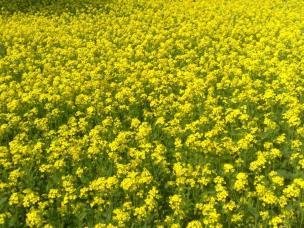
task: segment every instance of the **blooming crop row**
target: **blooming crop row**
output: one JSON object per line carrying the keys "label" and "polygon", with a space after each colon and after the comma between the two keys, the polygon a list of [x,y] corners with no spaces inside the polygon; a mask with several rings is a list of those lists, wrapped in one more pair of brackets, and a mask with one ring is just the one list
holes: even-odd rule
{"label": "blooming crop row", "polygon": [[18,5],[0,5],[0,227],[173,227],[300,227],[304,226],[304,2],[296,0],[199,0],[195,1],[123,0],[85,2],[78,0],[58,0],[44,5],[37,5],[18,11]]}

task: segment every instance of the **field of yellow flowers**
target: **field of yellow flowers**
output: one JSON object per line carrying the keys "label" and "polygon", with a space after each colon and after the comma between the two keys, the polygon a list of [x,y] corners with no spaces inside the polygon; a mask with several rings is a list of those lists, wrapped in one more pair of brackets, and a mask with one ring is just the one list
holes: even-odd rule
{"label": "field of yellow flowers", "polygon": [[304,1],[296,0],[167,0],[96,0],[92,1],[72,0],[43,0],[39,3],[16,1],[0,0],[0,227],[96,227],[170,227],[174,228],[227,227],[304,227]]}

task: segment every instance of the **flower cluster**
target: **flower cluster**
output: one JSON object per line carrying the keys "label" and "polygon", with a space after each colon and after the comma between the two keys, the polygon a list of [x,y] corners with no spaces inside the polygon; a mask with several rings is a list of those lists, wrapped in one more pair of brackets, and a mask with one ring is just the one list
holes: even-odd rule
{"label": "flower cluster", "polygon": [[214,0],[152,1],[138,0],[89,1],[75,0],[43,0],[25,9],[13,1],[2,0],[0,7],[0,227],[193,227],[303,227],[304,216],[304,2],[295,0]]}

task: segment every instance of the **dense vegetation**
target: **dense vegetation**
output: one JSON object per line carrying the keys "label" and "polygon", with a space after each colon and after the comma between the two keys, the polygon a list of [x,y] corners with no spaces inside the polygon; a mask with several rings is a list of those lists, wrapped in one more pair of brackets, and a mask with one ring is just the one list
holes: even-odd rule
{"label": "dense vegetation", "polygon": [[213,0],[181,1],[145,0],[82,1],[72,0],[14,1],[0,0],[0,227],[173,227],[303,227],[304,187],[304,1],[292,0]]}

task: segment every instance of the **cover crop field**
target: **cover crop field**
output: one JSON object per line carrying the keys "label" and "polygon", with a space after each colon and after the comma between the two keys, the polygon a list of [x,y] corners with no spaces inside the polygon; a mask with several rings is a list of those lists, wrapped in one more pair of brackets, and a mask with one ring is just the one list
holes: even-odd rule
{"label": "cover crop field", "polygon": [[72,0],[16,1],[0,0],[0,227],[96,227],[170,227],[174,228],[227,227],[304,227],[304,1],[296,0],[181,0],[134,0],[90,1]]}

